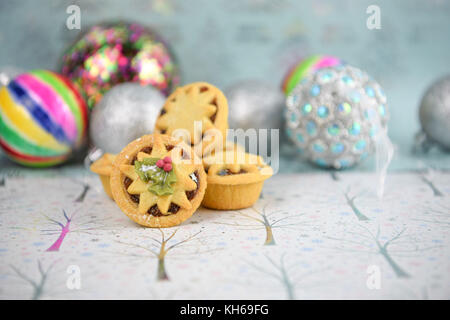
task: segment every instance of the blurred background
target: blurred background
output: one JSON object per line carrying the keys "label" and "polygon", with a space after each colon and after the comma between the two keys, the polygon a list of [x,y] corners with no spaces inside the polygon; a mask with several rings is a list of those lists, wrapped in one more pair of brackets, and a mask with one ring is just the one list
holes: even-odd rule
{"label": "blurred background", "polygon": [[[419,130],[418,109],[422,95],[428,86],[438,78],[450,72],[450,1],[441,0],[357,1],[344,0],[338,1],[312,0],[308,1],[270,0],[200,0],[190,1],[174,0],[94,1],[18,0],[0,0],[0,68],[11,67],[24,70],[39,69],[59,70],[60,59],[64,51],[78,36],[92,25],[105,21],[119,19],[139,22],[154,28],[165,38],[175,52],[181,71],[182,84],[200,80],[210,82],[220,88],[224,88],[244,79],[262,79],[278,86],[291,65],[301,58],[311,54],[325,54],[337,56],[351,64],[365,70],[375,78],[385,90],[390,110],[389,135],[398,149],[391,169],[414,169],[426,166],[450,169],[450,156],[437,151],[427,155],[417,156],[411,153],[415,133]],[[81,8],[81,30],[70,30],[66,27],[67,7],[73,3]],[[367,15],[366,10],[370,4],[377,4],[381,10],[381,29],[369,30],[366,26]],[[294,161],[285,166],[295,170],[313,167]],[[370,160],[358,169],[371,168]],[[2,160],[2,165],[13,165]]]}

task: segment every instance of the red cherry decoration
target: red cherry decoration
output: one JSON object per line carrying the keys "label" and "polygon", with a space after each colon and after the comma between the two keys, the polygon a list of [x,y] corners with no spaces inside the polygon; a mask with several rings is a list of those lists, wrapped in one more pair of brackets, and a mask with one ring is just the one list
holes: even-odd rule
{"label": "red cherry decoration", "polygon": [[170,163],[168,164],[172,163],[172,161],[171,157],[167,156],[163,159],[164,163]]}
{"label": "red cherry decoration", "polygon": [[172,170],[172,165],[171,163],[168,163],[164,164],[164,168],[163,166],[164,171],[169,172]]}
{"label": "red cherry decoration", "polygon": [[160,161],[159,159],[156,163],[156,166],[159,168],[163,168],[165,163],[164,162],[161,158]]}

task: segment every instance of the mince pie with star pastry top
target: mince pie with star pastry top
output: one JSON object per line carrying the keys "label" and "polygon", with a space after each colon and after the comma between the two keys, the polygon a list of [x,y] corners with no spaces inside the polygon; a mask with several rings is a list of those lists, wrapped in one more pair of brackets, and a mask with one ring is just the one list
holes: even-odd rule
{"label": "mince pie with star pastry top", "polygon": [[117,155],[111,175],[110,181],[113,196],[115,201],[122,211],[131,219],[139,224],[149,227],[170,227],[180,224],[191,216],[201,204],[206,188],[206,176],[201,162],[189,146],[177,139],[164,135],[154,134],[144,136],[130,143]]}
{"label": "mince pie with star pastry top", "polygon": [[260,195],[265,180],[272,176],[273,172],[272,168],[266,164],[260,156],[247,153],[238,148],[234,150],[222,152],[203,158],[204,167],[207,174],[207,189],[201,205],[213,209],[228,210],[243,209],[251,206],[256,202]]}
{"label": "mince pie with star pastry top", "polygon": [[95,173],[99,175],[103,187],[106,194],[113,200],[110,184],[110,177],[113,166],[114,161],[116,156],[109,153],[105,153],[101,158],[92,163],[90,170]]}
{"label": "mince pie with star pastry top", "polygon": [[[228,128],[228,102],[222,91],[210,84],[205,82],[195,82],[176,89],[167,99],[156,122],[154,132],[168,135],[180,137],[187,143],[193,147],[197,155],[201,156],[205,148],[220,141],[225,143],[226,131]],[[181,128],[185,132],[180,132]]]}

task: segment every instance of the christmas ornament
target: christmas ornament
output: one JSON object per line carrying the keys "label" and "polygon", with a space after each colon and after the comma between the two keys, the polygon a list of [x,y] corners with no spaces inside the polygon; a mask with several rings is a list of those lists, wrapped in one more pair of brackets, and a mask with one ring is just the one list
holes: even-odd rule
{"label": "christmas ornament", "polygon": [[352,166],[372,153],[374,148],[377,137],[386,132],[387,114],[386,98],[380,85],[369,77],[366,73],[354,67],[348,66],[340,66],[333,68],[324,68],[305,78],[291,93],[287,98],[285,117],[287,129],[286,133],[305,157],[317,165],[324,167],[344,168]]}
{"label": "christmas ornament", "polygon": [[325,68],[338,66],[345,64],[338,58],[333,56],[319,55],[312,55],[302,60],[297,64],[289,70],[283,81],[282,88],[283,92],[287,95],[291,92],[302,79],[310,74],[315,72],[320,69]]}
{"label": "christmas ornament", "polygon": [[438,80],[429,87],[422,99],[419,112],[419,116],[422,130],[416,137],[416,150],[428,151],[431,146],[436,145],[447,151],[450,151],[450,75],[448,75]]}
{"label": "christmas ornament", "polygon": [[96,25],[78,39],[67,51],[63,57],[62,73],[71,79],[76,85],[80,87],[87,100],[90,109],[98,103],[105,92],[116,84],[124,82],[138,82],[143,85],[152,85],[167,96],[179,82],[178,70],[173,55],[165,42],[154,32],[139,24],[119,22],[115,23]]}
{"label": "christmas ornament", "polygon": [[38,70],[20,75],[0,89],[0,145],[11,159],[21,164],[30,166],[43,167],[59,164],[67,159],[73,151],[80,147],[85,140],[87,128],[87,108],[81,96],[67,78],[52,72],[43,70]]}
{"label": "christmas ornament", "polygon": [[94,145],[106,152],[115,154],[120,152],[128,143],[141,136],[152,133],[155,125],[155,122],[165,101],[164,95],[154,88],[149,86],[142,86],[137,83],[125,83],[117,85],[107,92],[92,112],[89,127],[90,137]]}
{"label": "christmas ornament", "polygon": [[232,86],[225,91],[225,96],[227,97],[229,106],[229,122],[230,128],[241,128],[245,130],[252,128],[259,129],[263,129],[280,128],[282,124],[282,113],[284,102],[284,98],[279,89],[267,83],[256,80],[242,81]]}

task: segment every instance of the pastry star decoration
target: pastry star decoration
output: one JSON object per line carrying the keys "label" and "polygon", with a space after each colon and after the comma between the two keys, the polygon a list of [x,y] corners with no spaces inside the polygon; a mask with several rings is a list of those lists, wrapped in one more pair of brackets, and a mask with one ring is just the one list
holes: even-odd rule
{"label": "pastry star decoration", "polygon": [[208,175],[221,175],[222,170],[228,170],[234,173],[238,173],[242,170],[248,173],[258,173],[260,169],[264,166],[264,162],[261,157],[255,155],[234,151],[219,153],[215,155],[210,156],[203,159],[204,164],[208,167]]}
{"label": "pastry star decoration", "polygon": [[[197,187],[196,183],[189,177],[195,170],[194,165],[186,162],[180,162],[178,163],[173,163],[173,167],[177,180],[172,187],[174,191],[173,194],[161,196],[159,196],[149,191],[148,188],[152,181],[146,182],[142,181],[137,174],[133,165],[120,165],[119,170],[133,181],[129,186],[127,190],[129,194],[140,196],[138,210],[140,214],[145,214],[148,210],[150,208],[156,204],[158,208],[163,215],[167,215],[170,205],[172,202],[182,208],[187,209],[191,208],[191,203],[188,199],[185,192],[195,190]],[[146,158],[158,158],[162,159],[167,156],[170,156],[170,152],[166,148],[163,142],[157,139],[153,146],[151,154],[139,152],[137,156],[138,161],[141,161]]]}
{"label": "pastry star decoration", "polygon": [[[166,130],[166,134],[171,135],[174,130],[181,128],[185,129],[189,132],[191,140],[190,142],[196,144],[199,142],[204,132],[215,127],[210,118],[217,112],[217,106],[213,104],[216,96],[214,91],[210,89],[202,92],[201,86],[191,86],[188,90],[178,89],[175,101],[168,101],[165,106],[166,113],[159,117],[157,123],[160,128]],[[194,121],[201,121],[202,125],[201,128],[194,128]]]}

